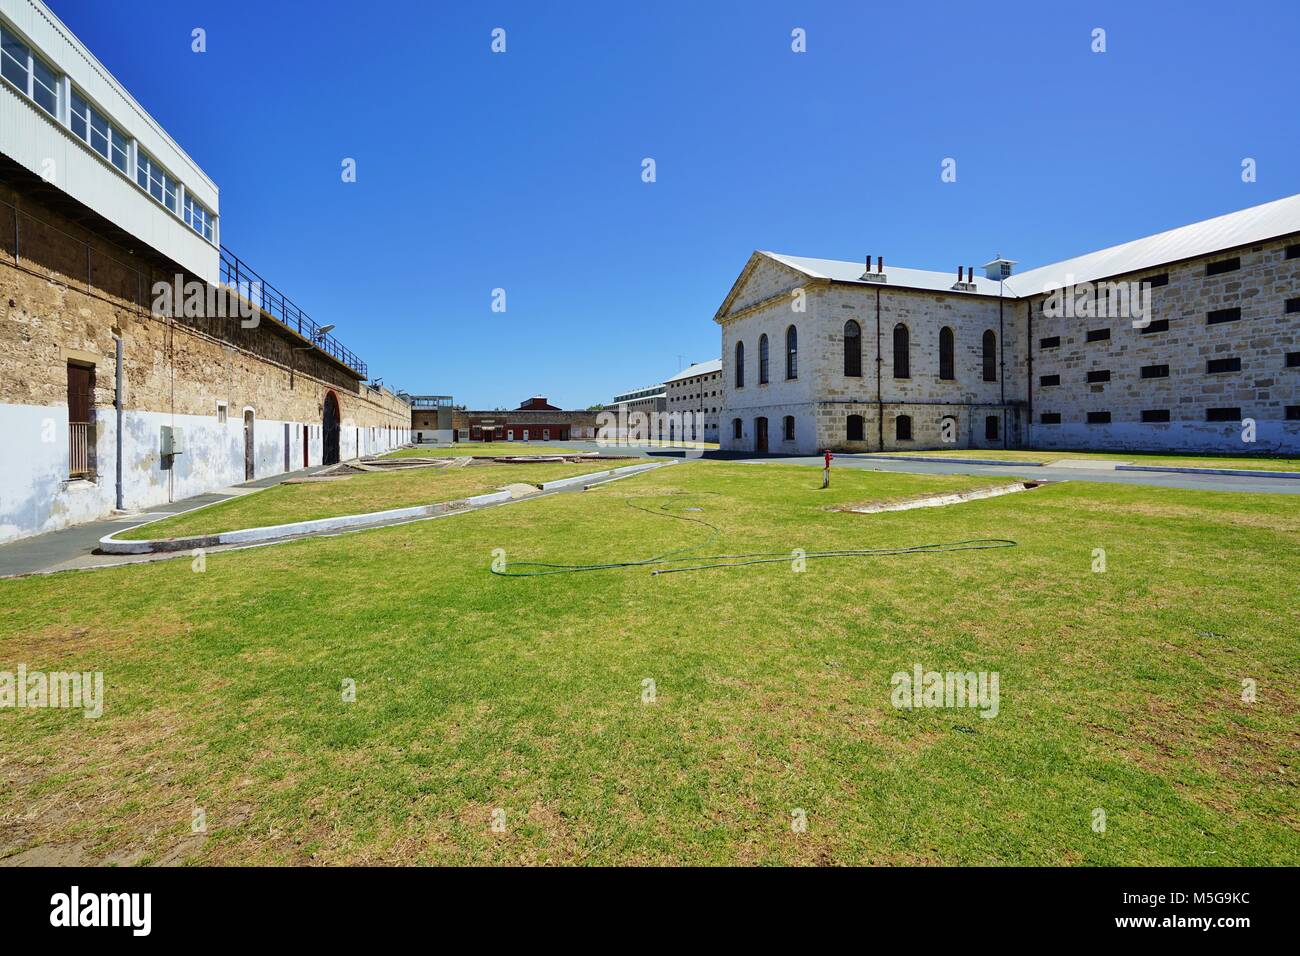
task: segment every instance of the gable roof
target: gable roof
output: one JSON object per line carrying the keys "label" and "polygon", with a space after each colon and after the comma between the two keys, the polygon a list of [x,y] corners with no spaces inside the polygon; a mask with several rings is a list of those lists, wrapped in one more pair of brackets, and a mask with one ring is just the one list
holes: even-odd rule
{"label": "gable roof", "polygon": [[1133,273],[1165,264],[1203,256],[1300,232],[1300,194],[1292,196],[1183,226],[1013,275],[1005,283],[1017,296],[1033,296],[1069,284],[1087,282]]}
{"label": "gable roof", "polygon": [[952,290],[957,281],[955,272],[938,272],[900,267],[886,264],[884,272],[888,280],[883,284],[861,279],[865,269],[865,263],[784,255],[770,252],[761,252],[766,256],[802,272],[812,278],[820,278],[871,286],[918,289],[928,291],[952,292],[965,295],[978,294],[995,296],[999,294],[999,282],[980,276],[973,277],[976,291]]}
{"label": "gable roof", "polygon": [[665,385],[673,382],[698,376],[720,372],[722,368],[721,358],[700,363],[695,363],[664,381]]}

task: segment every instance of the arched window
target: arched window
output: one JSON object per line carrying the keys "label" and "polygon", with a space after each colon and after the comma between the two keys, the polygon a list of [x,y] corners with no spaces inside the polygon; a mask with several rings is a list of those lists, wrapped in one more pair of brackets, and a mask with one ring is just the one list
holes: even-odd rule
{"label": "arched window", "polygon": [[939,334],[939,379],[944,380],[955,380],[954,348],[954,337],[952,329],[948,327],[942,327]]}
{"label": "arched window", "polygon": [[743,342],[737,341],[735,348],[735,388],[744,388],[745,373],[744,364],[744,349]]}
{"label": "arched window", "polygon": [[733,438],[738,440],[742,438],[742,420],[739,418],[733,418]]}
{"label": "arched window", "polygon": [[895,421],[896,440],[903,441],[912,439],[912,420],[910,416],[906,415],[898,415]]}
{"label": "arched window", "polygon": [[861,326],[854,320],[850,319],[845,323],[843,332],[844,340],[844,376],[849,377],[862,377]]}
{"label": "arched window", "polygon": [[795,421],[793,416],[785,416],[783,420],[783,439],[786,441],[794,441],[795,435]]}
{"label": "arched window", "polygon": [[847,440],[851,442],[855,441],[859,442],[864,440],[864,421],[863,416],[854,414],[848,416],[847,423]]}
{"label": "arched window", "polygon": [[759,384],[766,384],[769,380],[769,348],[767,334],[760,335],[759,346]]}
{"label": "arched window", "polygon": [[992,330],[988,330],[983,334],[982,345],[982,377],[984,381],[989,382],[997,381],[996,352],[996,335]]}
{"label": "arched window", "polygon": [[797,353],[798,349],[797,340],[797,330],[792,324],[786,331],[786,379],[796,379],[798,371]]}
{"label": "arched window", "polygon": [[907,327],[900,322],[893,329],[893,352],[894,378],[910,378],[910,336]]}

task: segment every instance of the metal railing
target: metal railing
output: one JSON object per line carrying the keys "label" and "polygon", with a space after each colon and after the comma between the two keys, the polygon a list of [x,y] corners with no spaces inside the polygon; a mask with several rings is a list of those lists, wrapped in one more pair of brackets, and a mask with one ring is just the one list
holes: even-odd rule
{"label": "metal railing", "polygon": [[368,376],[367,364],[331,335],[320,331],[320,326],[277,289],[239,259],[236,255],[223,245],[220,249],[220,282],[243,296],[283,325],[310,341],[319,349],[355,371],[363,377]]}
{"label": "metal railing", "polygon": [[71,422],[69,426],[69,476],[74,478],[91,476],[93,473],[90,456],[92,423]]}

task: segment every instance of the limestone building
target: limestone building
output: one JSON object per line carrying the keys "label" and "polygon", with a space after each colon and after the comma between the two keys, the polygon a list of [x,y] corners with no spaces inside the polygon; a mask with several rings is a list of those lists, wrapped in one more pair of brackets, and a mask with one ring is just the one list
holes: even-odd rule
{"label": "limestone building", "polygon": [[0,328],[0,430],[6,445],[0,476],[0,543],[124,510],[136,510],[259,477],[391,448],[408,439],[410,407],[387,390],[369,385],[365,363],[222,245],[217,186],[52,12],[37,0],[0,0],[0,300],[6,308]]}
{"label": "limestone building", "polygon": [[549,403],[544,396],[534,396],[521,403],[518,408],[509,410],[473,410],[455,409],[453,416],[455,440],[463,442],[593,440],[596,436],[596,416],[594,412],[583,410],[564,410]]}
{"label": "limestone building", "polygon": [[715,316],[722,333],[721,447],[741,451],[811,454],[825,448],[855,451],[951,448],[1001,448],[1175,450],[1244,454],[1300,451],[1300,194],[1015,275],[1012,260],[994,258],[978,277],[970,267],[949,274],[888,266],[879,258],[858,263],[754,252]]}
{"label": "limestone building", "polygon": [[723,396],[721,359],[693,364],[665,381],[664,386],[666,409],[673,421],[682,421],[682,431],[677,437],[683,440],[716,442],[718,438],[718,415]]}

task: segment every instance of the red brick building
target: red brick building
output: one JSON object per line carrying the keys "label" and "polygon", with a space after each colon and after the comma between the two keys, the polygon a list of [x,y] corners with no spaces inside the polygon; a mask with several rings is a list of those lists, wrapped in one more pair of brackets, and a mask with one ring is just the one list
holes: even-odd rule
{"label": "red brick building", "polygon": [[480,442],[493,441],[549,441],[594,440],[596,436],[596,411],[567,411],[550,404],[544,396],[534,396],[522,403],[517,409],[485,411],[481,410],[455,410],[454,417],[455,440]]}

